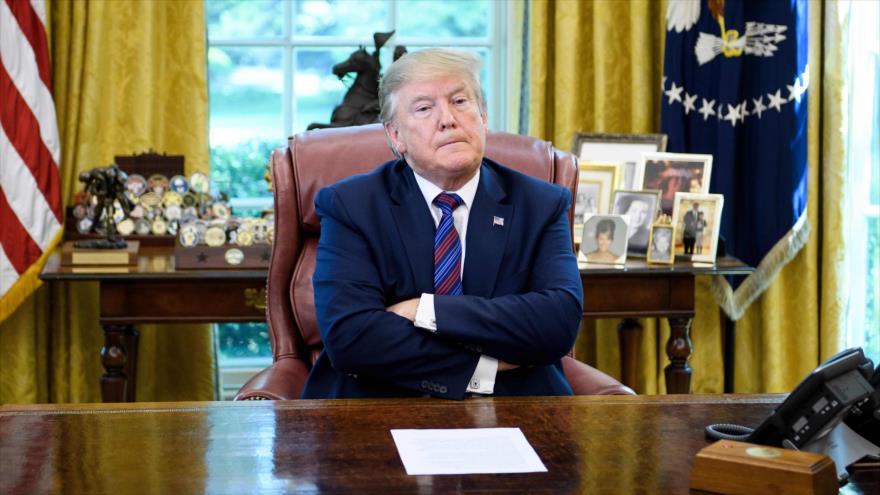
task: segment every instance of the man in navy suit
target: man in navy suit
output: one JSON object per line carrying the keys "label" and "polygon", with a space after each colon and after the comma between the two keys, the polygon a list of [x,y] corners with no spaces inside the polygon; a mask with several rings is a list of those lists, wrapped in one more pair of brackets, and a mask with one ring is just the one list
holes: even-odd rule
{"label": "man in navy suit", "polygon": [[566,189],[529,177],[483,157],[487,130],[487,114],[479,77],[480,59],[467,51],[432,49],[407,54],[391,65],[380,83],[381,116],[390,146],[398,158],[366,174],[352,177],[320,190],[315,204],[322,223],[313,280],[317,317],[325,348],[312,369],[302,396],[306,398],[433,396],[458,400],[469,395],[570,395],[572,391],[563,374],[561,359],[573,347],[582,313],[582,286],[572,246],[567,212],[572,198]]}

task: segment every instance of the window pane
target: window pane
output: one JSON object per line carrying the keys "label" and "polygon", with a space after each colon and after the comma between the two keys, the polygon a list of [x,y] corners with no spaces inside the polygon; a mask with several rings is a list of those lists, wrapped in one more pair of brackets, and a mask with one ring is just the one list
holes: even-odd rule
{"label": "window pane", "polygon": [[209,38],[263,38],[278,37],[283,34],[283,0],[206,0],[205,11]]}
{"label": "window pane", "polygon": [[304,0],[294,3],[294,34],[300,36],[332,36],[372,38],[373,32],[388,31],[388,3],[377,1],[366,2],[359,0]]}
{"label": "window pane", "polygon": [[221,363],[230,359],[261,357],[271,357],[271,348],[268,337],[268,329],[266,323],[223,323],[216,326],[219,356]]}
{"label": "window pane", "polygon": [[397,33],[400,36],[424,38],[429,37],[489,37],[489,18],[490,12],[488,0],[407,0],[396,2],[398,23],[399,28]]}
{"label": "window pane", "polygon": [[282,48],[245,48],[211,47],[209,51],[209,77],[211,172],[213,184],[216,190],[227,192],[230,197],[256,197],[269,195],[263,176],[271,149],[284,143],[286,138],[283,126],[282,97],[283,91]]}
{"label": "window pane", "polygon": [[304,48],[295,50],[294,92],[296,109],[294,124],[294,132],[300,132],[305,130],[309,124],[316,123],[329,124],[334,107],[341,104],[345,93],[355,80],[354,74],[346,75],[342,81],[332,73],[333,65],[345,61],[358,48],[354,47],[342,47],[338,48]]}

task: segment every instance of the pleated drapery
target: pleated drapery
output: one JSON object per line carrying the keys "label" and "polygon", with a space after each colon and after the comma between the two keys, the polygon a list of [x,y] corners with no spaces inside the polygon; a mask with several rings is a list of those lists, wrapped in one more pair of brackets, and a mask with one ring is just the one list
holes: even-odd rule
{"label": "pleated drapery", "polygon": [[[186,173],[209,170],[207,78],[204,2],[152,2],[120,0],[109,2],[51,2],[48,7],[55,97],[61,145],[62,200],[69,205],[80,186],[77,180],[79,172],[112,163],[114,157],[152,150],[186,156]],[[104,340],[98,321],[98,296],[97,283],[46,283],[0,326],[0,403],[65,402],[100,402],[99,378],[103,371],[98,355]],[[144,401],[185,400],[210,400],[214,398],[212,337],[209,325],[141,325],[138,361],[137,399]]]}

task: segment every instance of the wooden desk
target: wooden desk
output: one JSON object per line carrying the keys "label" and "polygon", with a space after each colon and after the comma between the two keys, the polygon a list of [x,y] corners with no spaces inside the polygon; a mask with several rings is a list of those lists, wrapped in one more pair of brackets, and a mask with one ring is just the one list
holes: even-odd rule
{"label": "wooden desk", "polygon": [[[0,406],[0,446],[4,467],[0,471],[0,494],[61,492],[84,493],[272,493],[291,492],[444,494],[462,492],[520,493],[687,493],[693,456],[709,443],[704,439],[703,426],[722,421],[756,426],[782,400],[781,396],[636,396],[469,399],[461,402],[426,399],[203,403],[166,403]],[[393,428],[469,428],[473,427],[519,427],[549,471],[545,473],[478,475],[407,476],[389,431]]]}
{"label": "wooden desk", "polygon": [[[142,246],[137,267],[73,267],[60,265],[60,258],[56,253],[50,257],[40,276],[43,281],[95,281],[99,283],[100,311],[99,322],[106,337],[100,358],[105,370],[101,378],[102,399],[106,402],[135,401],[135,393],[138,333],[133,325],[152,323],[244,322],[265,321],[266,270],[175,270],[173,252],[168,248]],[[671,393],[689,393],[692,370],[686,362],[693,351],[689,333],[694,310],[694,279],[696,275],[727,274],[748,274],[752,269],[734,258],[722,258],[714,265],[680,262],[673,265],[648,265],[642,260],[631,260],[622,268],[599,265],[580,265],[585,291],[584,316],[603,318],[612,317],[628,318],[660,316],[669,318],[672,330],[666,349],[671,361],[666,370],[667,390]],[[637,356],[639,322],[629,319],[621,324],[622,355]],[[634,386],[636,359],[622,359],[624,384]]]}

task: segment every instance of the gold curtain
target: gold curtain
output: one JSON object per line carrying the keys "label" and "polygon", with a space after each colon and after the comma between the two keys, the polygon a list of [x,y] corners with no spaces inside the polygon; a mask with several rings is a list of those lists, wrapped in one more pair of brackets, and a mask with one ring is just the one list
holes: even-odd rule
{"label": "gold curtain", "polygon": [[[550,0],[530,3],[529,134],[552,141],[559,148],[568,149],[575,132],[645,133],[658,132],[665,26],[666,1],[635,0],[622,2]],[[809,242],[736,324],[735,392],[790,391],[807,372],[838,349],[840,309],[835,303],[837,267],[843,248],[833,243],[819,246],[820,235],[827,239],[840,239],[839,201],[843,191],[840,125],[841,86],[826,64],[841,52],[840,35],[821,44],[823,25],[836,22],[823,14],[823,5],[817,0],[809,3],[810,77],[813,85],[809,93],[809,182],[808,215],[813,228]],[[690,329],[695,351],[689,361],[694,370],[692,389],[695,393],[719,393],[723,391],[722,342],[722,320],[719,308],[709,293],[710,279],[698,276],[695,294],[696,316]],[[664,348],[670,331],[666,319],[644,319],[635,389],[642,394],[665,392],[664,368],[668,363]],[[585,321],[575,350],[578,357],[619,378],[618,320]],[[824,73],[819,72],[824,59],[826,65]]]}
{"label": "gold curtain", "polygon": [[[81,171],[112,163],[114,155],[153,150],[186,156],[186,172],[208,171],[208,109],[204,2],[149,2],[122,0],[111,2],[51,2],[49,9],[55,100],[61,143],[62,197],[68,205],[79,188],[77,177]],[[46,402],[97,402],[101,399],[98,379],[103,372],[99,357],[104,337],[98,325],[97,284],[81,282],[46,284],[0,326],[0,402],[13,403]],[[214,399],[212,336],[208,325],[141,325],[138,362],[137,400],[145,401]]]}

